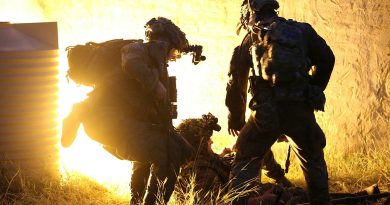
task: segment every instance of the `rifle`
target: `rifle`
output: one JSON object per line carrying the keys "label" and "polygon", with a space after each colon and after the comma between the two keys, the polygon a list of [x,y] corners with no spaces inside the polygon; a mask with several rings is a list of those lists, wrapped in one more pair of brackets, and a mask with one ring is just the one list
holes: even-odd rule
{"label": "rifle", "polygon": [[[388,192],[384,192],[384,193],[369,195],[358,196],[350,197],[346,197],[337,199],[333,199],[332,198],[331,203],[335,205],[338,204],[355,204],[361,202],[377,200],[382,199],[380,198],[390,197],[390,193]],[[301,205],[310,205],[310,203],[305,203]],[[386,202],[385,203],[386,205]]]}
{"label": "rifle", "polygon": [[167,90],[167,97],[162,103],[158,105],[158,109],[159,115],[160,120],[159,120],[163,127],[169,130],[173,127],[172,120],[177,118],[177,105],[176,107],[177,99],[176,83],[176,79],[173,75],[173,77],[169,76],[167,66],[165,63],[164,65],[160,65],[159,71],[160,73],[160,82],[164,85]]}
{"label": "rifle", "polygon": [[[187,150],[184,147],[188,148],[186,153],[182,156],[182,160],[188,159],[192,154],[192,148],[190,144],[183,138],[178,135],[173,125],[172,120],[177,118],[177,97],[176,76],[169,76],[167,63],[161,59],[156,62],[158,67],[159,74],[159,78],[160,82],[164,85],[167,90],[167,98],[161,103],[157,104],[158,112],[158,122],[162,127],[162,131],[165,133],[168,150],[170,150],[170,141],[175,141],[176,143],[181,145],[183,150]],[[194,46],[189,46],[185,51],[185,53],[191,53],[193,56],[192,63],[197,64],[201,61],[205,61],[206,57],[202,55],[202,46],[196,45]],[[169,156],[169,160],[176,159],[181,156]]]}
{"label": "rifle", "polygon": [[[169,128],[167,129],[173,128],[172,119],[176,119],[178,114],[177,111],[177,97],[176,76],[169,76],[167,68],[167,64],[159,62],[160,80],[167,89],[168,93],[168,99],[164,102],[162,104],[159,110],[161,117],[161,119],[163,126]],[[203,50],[203,46],[199,45],[190,45],[185,48],[182,52],[186,54],[190,53],[193,56],[192,61],[193,64],[196,65],[200,62],[206,60],[206,57],[202,55]]]}

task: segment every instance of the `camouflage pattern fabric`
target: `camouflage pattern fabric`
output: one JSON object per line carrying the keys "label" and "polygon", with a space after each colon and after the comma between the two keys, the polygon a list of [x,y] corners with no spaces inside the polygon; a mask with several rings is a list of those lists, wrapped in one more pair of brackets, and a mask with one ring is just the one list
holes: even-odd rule
{"label": "camouflage pattern fabric", "polygon": [[160,65],[158,60],[163,58],[164,66],[166,62],[167,48],[167,43],[156,41],[145,43],[136,42],[129,44],[122,49],[122,68],[114,71],[101,80],[84,104],[85,106],[81,117],[86,133],[93,139],[104,145],[113,154],[119,158],[142,163],[149,164],[150,176],[143,203],[146,204],[155,204],[156,198],[158,191],[158,181],[166,181],[162,195],[164,196],[163,200],[167,202],[172,194],[179,170],[180,165],[184,163],[192,153],[192,149],[188,143],[184,140],[173,130],[159,124],[156,106],[152,92],[159,80],[159,73],[157,69]]}
{"label": "camouflage pattern fabric", "polygon": [[145,24],[145,36],[147,41],[157,40],[161,40],[163,39],[171,44],[173,48],[175,48],[181,51],[183,51],[189,44],[187,39],[185,33],[181,31],[179,27],[178,27],[168,19],[163,17],[156,17],[158,18],[153,18]]}
{"label": "camouflage pattern fabric", "polygon": [[229,180],[230,166],[229,162],[221,157],[215,154],[204,155],[200,154],[196,158],[185,165],[182,169],[180,173],[179,181],[183,181],[180,183],[184,184],[189,181],[191,177],[195,177],[195,191],[205,192],[200,194],[200,196],[203,196],[209,192],[217,193],[219,190],[223,190],[226,186]]}
{"label": "camouflage pattern fabric", "polygon": [[[222,157],[207,149],[207,144],[214,130],[219,130],[218,119],[210,113],[208,115],[204,115],[200,118],[185,119],[182,123],[178,125],[177,130],[196,150],[195,154],[190,161],[183,166],[180,175],[180,179],[184,184],[190,180],[192,176],[195,176],[195,182],[196,184],[195,191],[203,191],[207,193],[210,191],[219,191],[219,189],[226,190],[228,184],[231,167],[231,160],[227,158]],[[277,182],[284,180],[288,181],[284,176],[284,171],[281,167],[275,160],[272,152],[269,151],[264,159],[264,167],[267,176],[273,179]]]}

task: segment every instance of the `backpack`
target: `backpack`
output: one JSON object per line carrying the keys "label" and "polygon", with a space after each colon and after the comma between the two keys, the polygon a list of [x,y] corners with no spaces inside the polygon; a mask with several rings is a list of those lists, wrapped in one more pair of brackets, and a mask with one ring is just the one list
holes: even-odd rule
{"label": "backpack", "polygon": [[280,83],[292,82],[296,80],[301,79],[306,76],[310,68],[310,61],[306,53],[306,41],[304,32],[302,27],[304,24],[296,22],[292,20],[281,20],[272,23],[264,37],[262,39],[262,52],[259,57],[261,68],[260,67],[262,77],[266,80],[270,80],[273,85]]}
{"label": "backpack", "polygon": [[130,43],[137,42],[142,42],[142,40],[133,40],[115,39],[100,43],[88,42],[84,45],[80,45],[70,46],[66,48],[69,68],[67,72],[67,77],[74,81],[75,83],[87,86],[94,86],[96,82],[116,67],[121,66],[121,48],[126,45]]}

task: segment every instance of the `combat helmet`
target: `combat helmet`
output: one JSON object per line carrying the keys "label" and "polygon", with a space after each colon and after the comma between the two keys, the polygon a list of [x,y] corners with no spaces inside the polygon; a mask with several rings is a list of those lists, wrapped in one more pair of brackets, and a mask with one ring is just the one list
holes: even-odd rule
{"label": "combat helmet", "polygon": [[188,41],[184,32],[181,31],[179,27],[175,25],[172,21],[166,18],[162,17],[156,17],[158,18],[153,18],[146,23],[144,27],[145,27],[145,36],[147,41],[154,40],[163,40],[169,42],[172,48],[175,48],[181,51],[189,45]]}
{"label": "combat helmet", "polygon": [[258,12],[262,10],[266,6],[271,9],[275,10],[279,8],[279,4],[278,1],[274,0],[243,0],[243,2],[241,6],[241,13],[240,22],[238,23],[237,32],[238,35],[241,28],[248,30],[248,26],[251,16],[252,13]]}
{"label": "combat helmet", "polygon": [[252,0],[248,1],[250,2],[251,9],[255,11],[260,11],[265,5],[266,7],[266,5],[275,10],[279,8],[279,3],[275,0]]}
{"label": "combat helmet", "polygon": [[213,115],[210,113],[206,114],[208,115],[202,115],[202,118],[192,118],[183,120],[177,127],[177,130],[180,134],[182,136],[196,149],[201,149],[205,144],[206,146],[207,142],[212,135],[214,130],[215,131],[220,131],[221,129],[220,125],[218,123],[218,118]]}

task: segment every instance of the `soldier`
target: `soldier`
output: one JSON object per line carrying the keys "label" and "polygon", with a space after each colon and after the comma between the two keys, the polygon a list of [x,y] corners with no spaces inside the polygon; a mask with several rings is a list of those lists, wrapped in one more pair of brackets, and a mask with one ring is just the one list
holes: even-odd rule
{"label": "soldier", "polygon": [[[63,146],[70,146],[75,138],[74,129],[82,121],[86,132],[91,138],[103,144],[105,148],[117,157],[135,162],[131,186],[132,198],[131,203],[141,202],[143,197],[143,204],[150,205],[156,204],[157,196],[162,196],[161,201],[167,203],[173,191],[180,165],[191,155],[192,148],[185,140],[175,133],[171,121],[170,105],[168,93],[168,78],[167,65],[168,61],[174,61],[179,58],[181,53],[189,44],[184,33],[173,23],[168,19],[160,17],[152,19],[146,23],[145,28],[146,42],[134,42],[122,47],[122,65],[106,75],[98,82],[87,100],[76,106],[69,116],[64,120],[62,140]],[[139,169],[144,169],[146,174],[138,177]],[[147,183],[144,179],[145,175],[149,179]]]}
{"label": "soldier", "polygon": [[[227,85],[226,105],[229,109],[228,128],[230,133],[238,136],[236,157],[233,163],[231,175],[232,180],[231,189],[237,189],[248,182],[252,182],[258,177],[263,158],[275,141],[282,135],[287,135],[295,153],[299,158],[308,188],[311,203],[316,205],[329,204],[328,175],[323,150],[326,141],[324,133],[316,122],[314,114],[315,109],[324,111],[325,97],[323,92],[327,86],[335,61],[333,53],[323,38],[321,38],[309,24],[284,19],[278,16],[276,11],[279,7],[277,0],[245,0],[242,5],[241,21],[239,29],[243,28],[248,31],[240,46],[236,47],[233,54],[229,74],[230,79]],[[252,98],[249,104],[252,113],[245,124],[246,97],[248,78],[251,69],[250,88]],[[248,196],[237,198],[233,204],[246,204]]]}
{"label": "soldier", "polygon": [[[201,191],[200,196],[206,196],[211,191],[217,194],[220,189],[224,190],[228,185],[231,166],[231,150],[226,148],[224,150],[220,155],[216,154],[211,148],[212,141],[211,138],[213,131],[220,131],[221,128],[218,123],[218,119],[210,113],[206,115],[203,115],[201,119],[193,118],[184,120],[177,126],[177,130],[193,147],[196,151],[188,163],[182,168],[180,176],[187,182],[193,173],[195,176],[195,191]],[[272,154],[263,168],[268,171],[266,175],[285,186],[286,181],[290,182],[284,177],[282,168],[275,160]]]}
{"label": "soldier", "polygon": [[[162,18],[152,19],[146,23],[145,27],[146,29],[145,34],[147,41],[165,41],[169,42],[178,48],[175,50],[171,51],[171,56],[170,61],[174,61],[179,58],[182,51],[188,46],[188,42],[183,32],[171,22],[169,20]],[[131,192],[131,204],[139,204],[145,196],[150,173],[152,168],[150,162],[137,161],[133,161],[132,174],[130,186]],[[167,73],[163,77],[167,78]],[[170,97],[167,96],[163,98]]]}
{"label": "soldier", "polygon": [[184,185],[189,182],[193,174],[195,178],[195,192],[201,191],[198,196],[204,196],[211,191],[219,191],[219,189],[226,187],[229,179],[230,165],[230,159],[222,157],[231,152],[229,149],[225,148],[224,152],[219,155],[215,153],[211,148],[212,143],[211,137],[214,131],[218,131],[222,128],[218,124],[218,119],[210,113],[206,115],[202,115],[202,118],[192,118],[183,120],[177,127],[177,131],[190,143],[195,150],[194,154],[189,161],[183,166],[180,174],[180,178]]}

